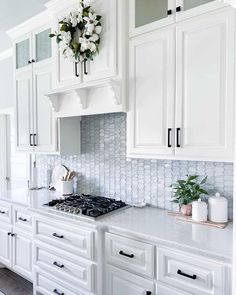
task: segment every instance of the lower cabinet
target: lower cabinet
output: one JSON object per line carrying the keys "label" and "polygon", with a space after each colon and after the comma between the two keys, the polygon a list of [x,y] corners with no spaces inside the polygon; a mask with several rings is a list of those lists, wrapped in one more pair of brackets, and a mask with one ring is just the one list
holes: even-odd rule
{"label": "lower cabinet", "polygon": [[7,224],[0,223],[0,228],[0,263],[17,273],[30,280],[32,280],[32,239],[31,235],[24,232],[18,229]]}
{"label": "lower cabinet", "polygon": [[155,295],[155,283],[151,281],[132,274],[129,272],[127,272],[111,266],[107,266],[107,270],[106,277],[107,280],[106,285],[106,295],[141,295]]}

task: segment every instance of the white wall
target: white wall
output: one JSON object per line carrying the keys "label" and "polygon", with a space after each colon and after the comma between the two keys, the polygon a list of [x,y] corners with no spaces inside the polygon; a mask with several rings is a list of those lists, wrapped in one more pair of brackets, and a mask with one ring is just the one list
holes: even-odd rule
{"label": "white wall", "polygon": [[12,57],[2,60],[0,60],[0,109],[6,108],[10,108],[14,106],[14,89],[13,70],[13,58]]}

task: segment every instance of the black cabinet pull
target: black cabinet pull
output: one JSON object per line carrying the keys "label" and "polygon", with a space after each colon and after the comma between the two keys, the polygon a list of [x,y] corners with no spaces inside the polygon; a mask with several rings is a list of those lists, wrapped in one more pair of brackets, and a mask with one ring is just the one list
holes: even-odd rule
{"label": "black cabinet pull", "polygon": [[8,232],[8,236],[9,236],[13,233],[10,232]]}
{"label": "black cabinet pull", "polygon": [[134,258],[134,254],[128,254],[124,252],[121,250],[119,253],[120,255],[125,256],[130,258]]}
{"label": "black cabinet pull", "polygon": [[181,6],[177,6],[179,7],[176,7],[176,12],[180,12],[181,10]]}
{"label": "black cabinet pull", "polygon": [[33,143],[32,138],[33,138],[33,134],[30,134],[30,146],[33,147]]}
{"label": "black cabinet pull", "polygon": [[177,140],[176,145],[179,149],[181,147],[180,138],[180,134],[181,128],[177,128],[176,130],[176,134]]}
{"label": "black cabinet pull", "polygon": [[53,265],[57,266],[59,268],[64,268],[64,265],[63,264],[59,264],[59,263],[55,261],[54,263],[53,261]]}
{"label": "black cabinet pull", "polygon": [[196,280],[197,279],[197,275],[193,274],[195,275],[189,275],[185,273],[184,273],[179,269],[178,268],[177,274],[191,279]]}
{"label": "black cabinet pull", "polygon": [[172,147],[171,140],[171,136],[172,128],[168,128],[168,148],[171,148]]}
{"label": "black cabinet pull", "polygon": [[11,234],[12,238],[13,237],[17,236],[15,234]]}
{"label": "black cabinet pull", "polygon": [[33,146],[37,146],[37,134],[33,134]]}
{"label": "black cabinet pull", "polygon": [[26,221],[28,220],[21,217],[20,217],[17,219],[24,222],[28,222]]}
{"label": "black cabinet pull", "polygon": [[62,235],[58,235],[57,233],[53,233],[52,235],[57,238],[63,239],[65,237]]}
{"label": "black cabinet pull", "polygon": [[29,59],[28,64],[31,64],[31,61]]}
{"label": "black cabinet pull", "polygon": [[52,291],[56,294],[60,295],[64,295],[63,291],[61,294],[57,289],[55,289]]}
{"label": "black cabinet pull", "polygon": [[75,76],[78,77],[79,77],[78,68],[78,62],[75,62]]}
{"label": "black cabinet pull", "polygon": [[150,291],[146,291],[146,295],[152,295],[152,292]]}
{"label": "black cabinet pull", "polygon": [[172,15],[172,13],[173,13],[171,9],[170,8],[167,12],[167,15]]}
{"label": "black cabinet pull", "polygon": [[34,59],[32,59],[32,63],[35,63],[37,61]]}
{"label": "black cabinet pull", "polygon": [[87,75],[88,75],[87,68],[87,60],[84,60],[84,74]]}
{"label": "black cabinet pull", "polygon": [[0,211],[0,214],[6,214],[6,212],[4,211]]}

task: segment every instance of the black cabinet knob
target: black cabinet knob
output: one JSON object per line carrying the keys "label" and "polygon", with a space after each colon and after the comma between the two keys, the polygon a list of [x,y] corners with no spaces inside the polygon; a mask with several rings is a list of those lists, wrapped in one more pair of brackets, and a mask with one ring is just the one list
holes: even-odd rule
{"label": "black cabinet knob", "polygon": [[29,64],[33,63],[29,60],[28,63]]}
{"label": "black cabinet knob", "polygon": [[170,8],[167,12],[167,15],[172,15],[172,13],[173,13],[171,9]]}
{"label": "black cabinet knob", "polygon": [[152,292],[150,291],[146,291],[146,295],[152,295]]}
{"label": "black cabinet knob", "polygon": [[181,7],[182,6],[178,6],[177,8],[176,6],[176,12],[180,12],[182,10]]}

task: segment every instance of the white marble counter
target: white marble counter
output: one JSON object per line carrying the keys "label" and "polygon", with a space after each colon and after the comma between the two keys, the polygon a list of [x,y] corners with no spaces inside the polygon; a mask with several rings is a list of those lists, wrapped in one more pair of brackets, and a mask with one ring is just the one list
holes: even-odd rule
{"label": "white marble counter", "polygon": [[53,191],[49,191],[44,189],[39,191],[15,190],[0,193],[0,200],[2,200],[26,206],[36,213],[43,214],[48,217],[52,216],[66,222],[71,222],[79,224],[84,223],[92,223],[94,227],[105,228],[110,231],[140,239],[141,238],[148,242],[157,244],[168,245],[177,249],[187,250],[193,253],[200,254],[208,257],[220,259],[230,264],[232,260],[233,231],[231,222],[225,229],[218,229],[202,225],[187,223],[180,221],[176,221],[174,217],[167,215],[167,211],[161,210],[156,208],[148,207],[140,209],[138,208],[130,208],[116,212],[111,215],[107,215],[95,221],[87,220],[86,218],[56,211],[52,211],[42,205],[53,199],[60,197],[60,193]]}

